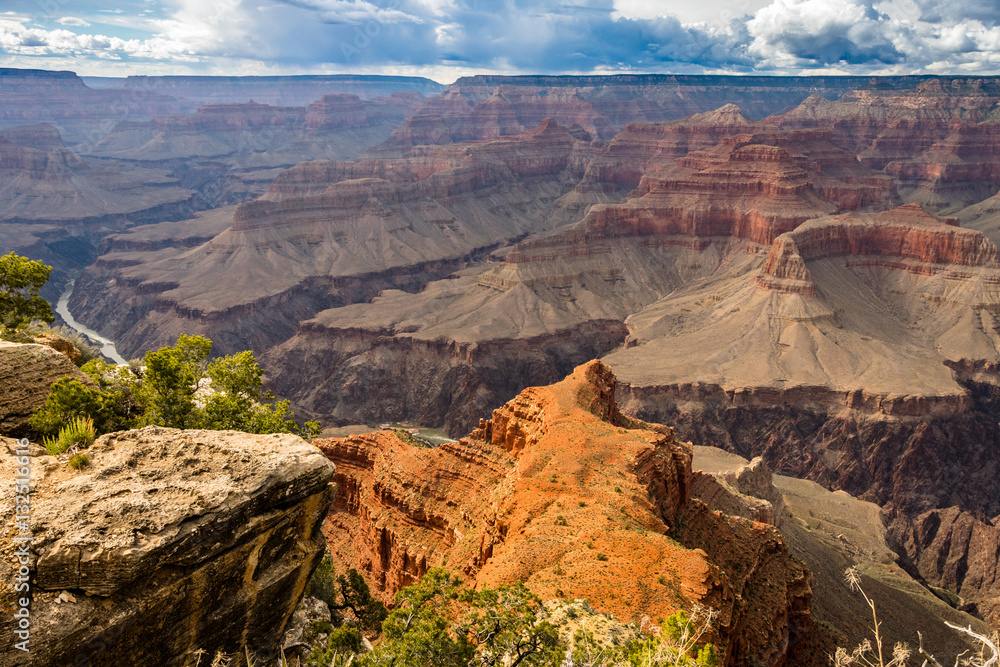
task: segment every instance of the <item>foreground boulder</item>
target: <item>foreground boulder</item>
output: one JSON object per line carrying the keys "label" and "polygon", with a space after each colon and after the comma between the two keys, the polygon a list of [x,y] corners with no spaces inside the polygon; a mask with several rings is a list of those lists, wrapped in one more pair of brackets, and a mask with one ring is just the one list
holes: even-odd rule
{"label": "foreground boulder", "polygon": [[[211,658],[217,651],[271,657],[324,549],[320,528],[332,501],[334,466],[316,449],[293,434],[255,435],[235,432],[191,431],[149,427],[102,436],[88,451],[91,465],[77,473],[55,457],[32,455],[32,590],[30,654],[23,659],[35,667],[75,665],[155,665],[167,667],[193,664],[200,650]],[[0,466],[7,479],[15,479],[14,440],[0,451]],[[1,587],[13,581],[11,559],[5,552],[0,568]],[[4,511],[8,516],[14,508],[12,484],[2,490]],[[12,628],[2,625],[0,639],[6,648],[14,645]],[[0,603],[11,605],[10,587],[0,591]]]}
{"label": "foreground boulder", "polygon": [[791,556],[774,526],[714,512],[691,498],[691,445],[675,439],[672,429],[622,416],[614,400],[615,378],[606,365],[596,361],[578,367],[568,378],[552,386],[528,388],[484,421],[466,438],[431,449],[419,446],[401,433],[385,431],[316,442],[337,466],[338,497],[325,529],[337,569],[358,568],[386,601],[433,566],[447,566],[478,586],[523,582],[543,599],[586,599],[596,609],[628,622],[666,617],[680,609],[702,604],[719,610],[716,641],[727,665],[809,665],[813,663],[810,573]]}
{"label": "foreground boulder", "polygon": [[68,376],[90,385],[91,380],[77,368],[67,355],[46,344],[20,344],[0,340],[0,435],[19,437],[29,434],[28,419],[32,413],[44,405],[52,386],[58,380]]}

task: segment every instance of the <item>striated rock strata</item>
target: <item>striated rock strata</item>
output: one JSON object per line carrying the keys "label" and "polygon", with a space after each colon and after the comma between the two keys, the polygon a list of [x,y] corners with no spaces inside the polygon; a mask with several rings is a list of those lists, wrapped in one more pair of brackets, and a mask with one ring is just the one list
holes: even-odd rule
{"label": "striated rock strata", "polygon": [[728,103],[738,104],[757,119],[795,106],[813,92],[834,97],[866,82],[857,78],[739,77],[661,75],[565,76],[554,77],[482,75],[461,78],[437,96],[431,98],[383,145],[373,150],[374,154],[388,154],[408,150],[416,145],[439,144],[467,140],[480,140],[515,134],[534,126],[544,118],[550,117],[567,126],[577,125],[596,138],[609,139],[631,122],[667,121],[714,109]]}
{"label": "striated rock strata", "polygon": [[[340,493],[326,525],[326,536],[339,566],[359,568],[384,598],[417,579],[432,565],[447,565],[481,586],[521,580],[543,598],[586,598],[593,606],[625,619],[663,616],[697,601],[721,610],[717,639],[727,665],[811,664],[800,652],[811,635],[809,572],[789,556],[778,532],[770,526],[712,512],[690,499],[691,447],[674,439],[672,430],[622,416],[614,400],[615,380],[607,366],[593,361],[576,369],[566,380],[551,386],[529,388],[481,423],[467,438],[432,449],[417,447],[388,431],[316,442],[337,467]],[[685,524],[720,536],[713,544],[697,544]]]}
{"label": "striated rock strata", "polygon": [[[275,656],[285,626],[324,550],[320,529],[335,490],[330,483],[335,467],[313,447],[295,436],[148,428],[102,436],[88,451],[90,465],[79,473],[67,467],[64,460],[33,453],[31,498],[33,535],[31,567],[32,589],[30,653],[25,661],[7,648],[5,655],[35,667],[86,664],[111,667],[125,664],[190,665],[197,661],[197,651],[243,655],[248,650],[267,660]],[[12,604],[11,542],[4,545],[2,603],[5,615]],[[5,476],[14,479],[13,441],[7,441],[0,455]],[[7,519],[13,513],[13,484],[2,492]],[[14,644],[11,623],[0,626],[0,638],[8,648]]]}
{"label": "striated rock strata", "polygon": [[326,308],[368,300],[387,287],[416,292],[422,284],[447,275],[504,244],[539,229],[546,229],[576,218],[588,203],[608,200],[608,195],[577,196],[573,189],[583,172],[583,159],[593,148],[549,121],[524,134],[487,143],[429,148],[399,160],[363,160],[356,162],[307,162],[287,171],[273,183],[266,197],[236,207],[229,228],[194,248],[160,249],[151,253],[107,251],[83,277],[69,305],[76,316],[115,338],[126,355],[173,341],[179,332],[205,333],[218,342],[220,352],[250,348],[261,350],[291,337],[298,322]]}
{"label": "striated rock strata", "polygon": [[[801,222],[837,211],[892,203],[892,182],[859,164],[852,156],[831,144],[824,133],[812,131],[778,132],[761,130],[733,107],[716,112],[657,127],[661,142],[628,141],[628,147],[618,147],[617,140],[592,158],[573,196],[598,185],[611,186],[634,177],[601,166],[623,162],[617,152],[627,150],[638,173],[637,188],[623,201],[608,204],[591,198],[582,220],[534,235],[491,257],[491,262],[425,285],[417,295],[387,290],[369,303],[329,309],[300,324],[295,336],[264,356],[274,390],[292,399],[300,410],[344,422],[404,419],[445,426],[455,435],[470,429],[481,411],[493,409],[528,384],[553,381],[574,365],[635,340],[628,318],[690,283],[715,277],[723,265],[743,273],[762,262],[766,245]],[[716,144],[675,161],[673,147],[697,136]],[[731,127],[736,134],[719,142],[705,127]],[[300,185],[282,179],[280,184],[293,193]],[[407,359],[401,350],[421,350]],[[312,381],[302,385],[303,367]]]}
{"label": "striated rock strata", "polygon": [[995,628],[1000,628],[1000,514],[990,519],[977,512],[964,511],[957,506],[923,512],[909,521],[901,520],[894,525],[894,536],[916,573],[928,582],[957,596],[957,601],[949,601],[983,618]]}
{"label": "striated rock strata", "polygon": [[236,171],[291,166],[302,161],[320,159],[346,159],[360,154],[368,147],[378,143],[409,116],[423,99],[419,94],[396,93],[388,97],[364,101],[354,95],[327,95],[308,105],[291,107],[271,106],[254,102],[206,105],[193,114],[157,117],[147,122],[131,121],[119,123],[109,134],[87,149],[88,155],[143,161],[185,160],[210,158],[226,162]]}

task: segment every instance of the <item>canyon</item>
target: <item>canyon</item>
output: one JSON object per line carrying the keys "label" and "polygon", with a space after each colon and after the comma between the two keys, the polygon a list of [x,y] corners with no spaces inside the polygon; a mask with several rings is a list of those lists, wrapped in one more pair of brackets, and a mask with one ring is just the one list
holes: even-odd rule
{"label": "canyon", "polygon": [[448,567],[475,587],[522,582],[542,598],[583,599],[619,620],[636,622],[700,603],[721,611],[712,638],[721,652],[721,665],[825,665],[834,648],[866,633],[871,614],[862,597],[848,588],[842,573],[851,564],[861,571],[867,589],[879,599],[884,641],[914,642],[914,628],[922,628],[926,643],[940,651],[962,651],[962,642],[941,623],[941,619],[987,631],[988,625],[937,598],[905,568],[882,521],[882,508],[808,481],[774,475],[760,457],[751,462],[723,450],[678,441],[672,429],[626,417],[615,402],[616,379],[607,366],[593,360],[551,386],[527,388],[458,441],[431,448],[399,431],[383,431],[315,441],[337,468],[338,494],[324,528],[337,570],[358,568],[386,602],[432,567]]}
{"label": "canyon", "polygon": [[[1000,84],[996,78],[914,77],[710,77],[639,75],[599,77],[467,77],[441,89],[416,81],[364,80],[322,95],[305,80],[287,95],[281,83],[251,82],[255,103],[196,81],[95,82],[91,97],[143,90],[134,111],[101,126],[100,138],[83,146],[81,125],[61,116],[28,119],[4,110],[0,162],[18,175],[0,199],[0,233],[17,248],[57,265],[60,281],[82,268],[68,304],[76,318],[116,341],[127,358],[174,342],[180,333],[207,335],[222,354],[251,348],[263,363],[268,389],[327,426],[405,422],[442,427],[459,441],[429,451],[387,432],[318,443],[338,467],[339,496],[326,534],[342,566],[360,566],[385,600],[432,565],[446,563],[485,585],[523,579],[545,596],[568,588],[627,619],[636,613],[606,587],[587,588],[581,581],[610,574],[633,581],[654,571],[641,557],[616,555],[595,526],[671,563],[681,581],[669,591],[631,591],[659,614],[700,599],[722,607],[730,652],[776,665],[809,630],[803,613],[817,593],[787,554],[822,572],[824,594],[842,595],[824,561],[838,535],[816,547],[807,510],[783,524],[781,507],[725,501],[682,460],[689,442],[765,463],[804,508],[835,502],[840,491],[867,505],[852,506],[879,527],[878,543],[835,552],[845,565],[869,548],[913,594],[935,592],[932,617],[893,621],[898,631],[962,610],[1000,627],[996,564],[1000,499],[1000,249]],[[547,441],[564,424],[550,414],[562,409],[626,451],[658,460],[669,489],[651,490],[635,463],[600,439],[587,450],[578,433]],[[751,582],[726,549],[765,568],[783,594],[760,604],[772,627],[733,600]],[[560,442],[598,469],[621,471],[623,498],[577,470],[554,468]],[[56,216],[43,208],[76,198],[82,206],[103,197],[122,205],[104,217]],[[593,530],[594,553],[551,536],[559,516]],[[603,397],[588,407],[572,403],[570,385]],[[614,524],[623,508],[646,532],[633,535]],[[710,527],[700,537],[677,528],[683,516]],[[825,608],[845,628],[861,628],[856,616]],[[495,496],[496,508],[464,503],[475,496]],[[53,74],[57,87],[76,90],[83,83]],[[667,526],[683,548],[664,545]],[[893,597],[894,585],[877,579],[880,592]],[[737,531],[746,544],[728,543],[727,531]]]}

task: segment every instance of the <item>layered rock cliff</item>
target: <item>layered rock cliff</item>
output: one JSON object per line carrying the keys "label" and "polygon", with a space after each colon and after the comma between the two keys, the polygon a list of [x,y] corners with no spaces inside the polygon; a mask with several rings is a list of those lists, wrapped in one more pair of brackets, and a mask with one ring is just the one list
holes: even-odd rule
{"label": "layered rock cliff", "polygon": [[288,167],[305,160],[351,158],[383,140],[414,111],[423,99],[419,94],[396,93],[389,97],[364,101],[355,95],[327,95],[308,105],[292,107],[271,106],[254,102],[206,105],[193,114],[156,117],[147,122],[121,122],[106,136],[87,150],[90,155],[142,161],[155,161],[203,158],[225,161],[237,170]]}
{"label": "layered rock cliff", "polygon": [[118,218],[132,216],[138,219],[155,212],[161,216],[172,207],[179,210],[192,199],[193,192],[183,187],[162,169],[126,167],[120,164],[89,161],[63,146],[59,133],[50,124],[13,128],[0,133],[0,225],[9,222],[79,221],[85,224],[107,224]]}
{"label": "layered rock cliff", "polygon": [[1000,530],[997,524],[1000,517],[987,518],[979,512],[964,511],[956,506],[932,510],[921,514],[908,521],[897,521],[894,526],[895,538],[917,574],[941,590],[942,597],[948,596],[947,590],[957,597],[952,603],[983,618],[995,628],[1000,627]]}
{"label": "layered rock cliff", "polygon": [[3,128],[47,122],[57,127],[71,144],[97,141],[115,123],[127,116],[146,119],[158,114],[180,113],[194,108],[174,97],[139,88],[131,91],[115,90],[96,90],[87,86],[74,72],[5,68],[0,68],[0,124]]}
{"label": "layered rock cliff", "polygon": [[[79,473],[32,445],[30,575],[32,586],[30,653],[4,650],[13,663],[44,667],[83,664],[112,667],[125,664],[192,665],[203,655],[253,653],[266,660],[275,656],[283,631],[324,551],[320,529],[332,499],[334,466],[315,448],[294,436],[149,428],[101,436],[88,450],[91,464]],[[6,541],[0,569],[4,576],[0,595],[5,614],[14,607],[12,542]],[[11,480],[16,477],[15,441],[5,440],[0,455],[0,467]],[[14,484],[2,491],[5,520],[12,518]],[[0,625],[0,638],[8,648],[15,643],[12,623]]]}
{"label": "layered rock cliff", "polygon": [[735,103],[757,119],[795,106],[812,93],[835,97],[866,82],[851,78],[810,79],[791,77],[717,77],[658,75],[642,75],[530,77],[485,76],[463,77],[428,101],[383,145],[373,150],[374,155],[404,152],[416,145],[437,144],[467,140],[480,140],[515,134],[535,126],[544,118],[552,117],[565,126],[578,125],[596,138],[610,139],[629,123],[672,120],[715,109],[729,103]]}
{"label": "layered rock cliff", "polygon": [[[622,416],[614,400],[615,380],[607,366],[591,361],[554,386],[529,388],[481,423],[467,438],[432,449],[416,447],[389,431],[317,442],[321,450],[337,464],[340,493],[328,520],[325,532],[337,563],[361,570],[384,598],[417,579],[432,565],[446,565],[478,585],[522,581],[543,598],[586,598],[595,607],[625,619],[661,616],[697,601],[721,610],[717,639],[727,665],[771,664],[811,664],[800,652],[811,635],[809,572],[793,560],[774,527],[711,512],[690,499],[691,450],[666,428]],[[707,534],[721,538],[709,540],[712,553],[700,549]]]}
{"label": "layered rock cliff", "polygon": [[[297,323],[326,308],[370,299],[386,287],[416,291],[422,284],[447,275],[513,239],[575,219],[591,201],[608,201],[608,195],[574,196],[571,189],[583,172],[583,159],[593,148],[554,123],[545,123],[528,133],[492,142],[421,150],[400,161],[364,160],[350,163],[308,162],[291,169],[276,180],[266,196],[236,208],[229,228],[198,247],[127,256],[108,251],[78,284],[108,288],[76,291],[69,305],[76,316],[116,338],[127,355],[174,340],[180,331],[205,333],[218,343],[220,351],[267,348],[293,335]],[[136,313],[135,318],[123,319],[122,313]]]}
{"label": "layered rock cliff", "polygon": [[824,127],[832,130],[835,143],[855,153],[866,165],[894,176],[904,199],[947,210],[974,203],[992,194],[1000,184],[1000,173],[996,168],[996,156],[1000,148],[995,109],[1000,97],[994,83],[989,80],[946,80],[926,81],[910,90],[858,90],[832,101],[816,96],[808,98],[797,108],[771,120],[783,127]]}

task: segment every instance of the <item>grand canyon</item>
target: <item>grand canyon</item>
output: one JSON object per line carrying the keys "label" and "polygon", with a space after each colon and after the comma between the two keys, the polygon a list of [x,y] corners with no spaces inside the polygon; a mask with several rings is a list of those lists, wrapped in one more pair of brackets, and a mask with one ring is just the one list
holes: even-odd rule
{"label": "grand canyon", "polygon": [[[149,425],[99,435],[79,472],[45,451],[35,419],[59,381],[107,391],[50,337],[0,342],[0,470],[4,470],[4,522],[13,527],[18,460],[31,442],[33,651],[3,664],[196,665],[194,655],[254,652],[273,665],[322,559],[339,574],[356,569],[375,599],[393,609],[399,593],[442,566],[476,590],[523,583],[542,602],[566,601],[631,631],[696,606],[715,610],[710,637],[721,665],[820,666],[870,633],[870,608],[842,577],[850,566],[878,606],[884,643],[921,641],[943,655],[958,655],[968,646],[944,621],[986,637],[1000,630],[1000,76],[471,75],[444,86],[426,78],[378,75],[81,77],[69,72],[4,68],[0,73],[0,229],[1,249],[53,267],[41,291],[62,324],[110,342],[138,367],[185,335],[211,339],[211,359],[252,351],[267,394],[288,401],[298,423],[319,422],[313,437]],[[14,613],[15,546],[2,543],[0,605]],[[3,652],[17,642],[15,626],[0,625]]]}

